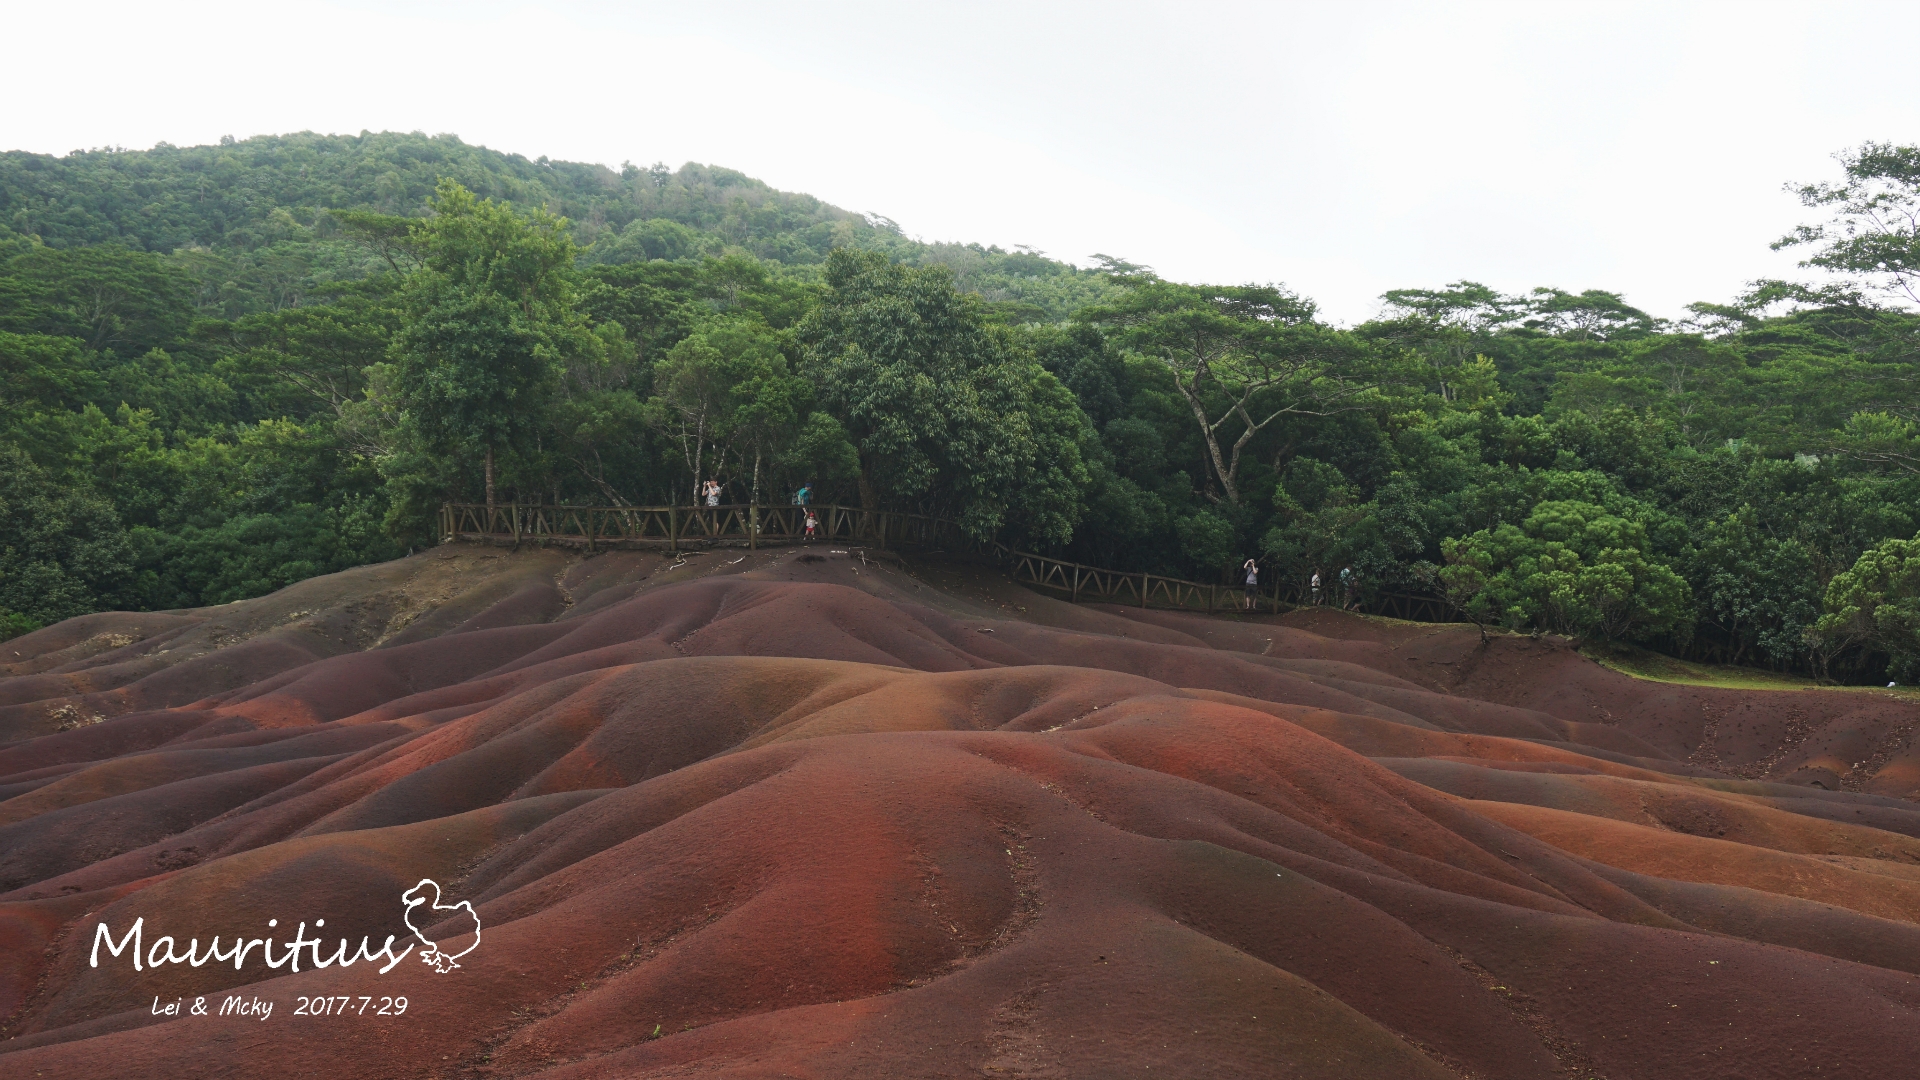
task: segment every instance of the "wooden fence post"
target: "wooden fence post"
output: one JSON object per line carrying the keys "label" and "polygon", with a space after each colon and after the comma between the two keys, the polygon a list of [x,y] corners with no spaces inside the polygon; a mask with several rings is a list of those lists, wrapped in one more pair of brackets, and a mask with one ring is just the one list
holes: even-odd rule
{"label": "wooden fence post", "polygon": [[669,546],[668,551],[673,552],[677,550],[677,509],[672,503],[668,505]]}
{"label": "wooden fence post", "polygon": [[750,504],[748,519],[748,535],[750,551],[757,549],[757,535],[758,531],[757,504]]}

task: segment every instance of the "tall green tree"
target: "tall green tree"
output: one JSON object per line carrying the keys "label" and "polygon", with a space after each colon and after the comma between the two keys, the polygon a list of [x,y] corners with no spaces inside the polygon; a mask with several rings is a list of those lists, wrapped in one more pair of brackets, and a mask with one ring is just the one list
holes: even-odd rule
{"label": "tall green tree", "polygon": [[1137,272],[1118,278],[1125,288],[1115,300],[1084,313],[1091,322],[1111,328],[1126,347],[1164,367],[1198,427],[1220,500],[1237,505],[1244,499],[1239,481],[1246,448],[1261,432],[1285,416],[1324,416],[1362,406],[1378,384],[1361,340],[1314,323],[1312,303],[1273,286],[1216,287],[1182,285]]}
{"label": "tall green tree", "polygon": [[1910,683],[1920,679],[1920,535],[1912,539],[1889,539],[1864,552],[1853,566],[1833,578],[1824,597],[1824,611],[1815,627],[1825,658],[1856,644],[1883,651],[1889,658],[1889,669],[1899,679]]}
{"label": "tall green tree", "polygon": [[186,333],[195,313],[190,276],[160,256],[111,244],[66,249],[33,247],[8,259],[0,273],[0,330],[77,337],[93,350],[111,349],[123,356],[137,356],[153,348],[170,347]]}
{"label": "tall green tree", "polygon": [[839,421],[859,458],[859,494],[865,507],[916,499],[950,511],[974,536],[990,536],[1011,518],[1037,538],[1064,543],[1083,512],[1088,475],[1083,449],[1093,435],[1073,396],[1030,355],[1006,328],[989,324],[977,301],[957,292],[945,267],[908,268],[875,253],[840,249],[826,264],[827,294],[796,330],[807,351],[803,371],[822,409]]}
{"label": "tall green tree", "polygon": [[1920,305],[1920,146],[1870,142],[1837,155],[1845,175],[1841,182],[1787,185],[1807,207],[1832,209],[1833,217],[1827,222],[1800,226],[1774,243],[1773,248],[1807,247],[1813,252],[1800,264],[1854,276],[1873,287]]}
{"label": "tall green tree", "polygon": [[496,504],[496,454],[521,448],[534,435],[570,356],[598,345],[576,305],[573,268],[576,251],[564,220],[538,210],[523,214],[508,206],[475,196],[453,180],[442,180],[429,204],[434,215],[414,226],[409,239],[420,253],[421,267],[409,276],[402,291],[403,323],[390,348],[405,420],[415,426],[429,445],[482,456],[486,504]]}
{"label": "tall green tree", "polygon": [[882,492],[914,496],[931,488],[940,470],[939,448],[951,439],[950,389],[971,369],[995,362],[998,352],[984,325],[938,269],[913,270],[896,265],[882,255],[842,249],[832,253],[826,265],[827,298],[799,328],[809,351],[807,372],[823,405],[843,424],[860,457],[859,494],[864,507],[879,508]]}
{"label": "tall green tree", "polygon": [[1652,556],[1645,526],[1587,502],[1558,500],[1539,503],[1520,525],[1505,524],[1442,544],[1448,564],[1439,574],[1457,603],[1478,621],[1522,628],[1531,625],[1582,638],[1638,640],[1690,626],[1692,597],[1687,582],[1665,564]]}
{"label": "tall green tree", "polygon": [[773,433],[792,419],[793,395],[785,361],[772,334],[756,319],[719,319],[677,343],[655,369],[656,395],[650,404],[650,416],[680,447],[689,480],[690,505],[699,505],[702,480],[730,472],[730,460],[745,443],[754,457],[753,482],[757,488],[759,465]]}

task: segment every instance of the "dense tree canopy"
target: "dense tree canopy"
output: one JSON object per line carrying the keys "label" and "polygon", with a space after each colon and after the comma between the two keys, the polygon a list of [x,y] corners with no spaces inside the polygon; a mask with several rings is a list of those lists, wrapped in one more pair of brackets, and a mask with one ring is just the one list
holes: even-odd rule
{"label": "dense tree canopy", "polygon": [[1685,630],[1690,624],[1690,590],[1686,581],[1669,567],[1648,556],[1648,534],[1644,524],[1586,501],[1552,500],[1537,503],[1525,519],[1441,542],[1448,565],[1439,574],[1462,608],[1475,618],[1519,628],[1539,626],[1565,634],[1613,639],[1638,639]]}
{"label": "dense tree canopy", "polygon": [[849,434],[858,459],[858,487],[863,505],[878,505],[885,492],[952,515],[976,536],[989,537],[1015,516],[1035,539],[1059,543],[1072,537],[1087,479],[1081,448],[1093,438],[1082,411],[1058,380],[1033,359],[1018,335],[987,322],[976,299],[957,293],[947,268],[908,269],[880,255],[841,249],[830,256],[825,272],[826,295],[798,330],[809,355],[804,372],[823,406]]}
{"label": "dense tree canopy", "polygon": [[1028,250],[913,242],[892,225],[706,165],[613,169],[498,154],[442,135],[298,135],[184,148],[0,157],[0,634],[101,607],[173,608],[224,602],[433,542],[433,511],[445,500],[631,504],[688,503],[702,480],[719,480],[730,500],[781,501],[805,481],[819,498],[947,514],[973,532],[1104,566],[1221,581],[1249,555],[1291,583],[1350,569],[1362,603],[1386,591],[1447,598],[1485,625],[1641,642],[1684,655],[1862,680],[1919,677],[1911,573],[1920,516],[1920,320],[1910,306],[1920,149],[1872,144],[1841,156],[1842,180],[1794,189],[1825,219],[1789,235],[1831,284],[1765,283],[1666,323],[1604,289],[1500,291],[1472,281],[1388,291],[1379,317],[1352,329],[1326,325],[1308,300],[1279,286],[1180,284],[1114,258],[1083,271]]}
{"label": "dense tree canopy", "polygon": [[1817,625],[1830,649],[1864,642],[1888,654],[1891,673],[1909,682],[1920,676],[1920,535],[1911,540],[1889,539],[1864,552],[1854,565],[1833,578],[1826,592],[1826,612]]}
{"label": "dense tree canopy", "polygon": [[1245,452],[1254,439],[1286,415],[1323,416],[1363,405],[1373,384],[1360,340],[1314,323],[1312,304],[1275,287],[1200,287],[1176,284],[1137,272],[1120,276],[1126,290],[1106,305],[1085,311],[1083,319],[1111,330],[1119,346],[1160,363],[1193,416],[1207,453],[1209,494],[1217,482],[1218,498],[1237,505],[1243,501],[1238,481]]}

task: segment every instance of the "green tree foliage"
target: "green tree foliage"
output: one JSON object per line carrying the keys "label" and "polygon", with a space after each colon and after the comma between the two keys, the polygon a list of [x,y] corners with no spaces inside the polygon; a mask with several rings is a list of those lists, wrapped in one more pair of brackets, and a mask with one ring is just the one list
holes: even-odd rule
{"label": "green tree foliage", "polygon": [[1318,571],[1325,578],[1355,559],[1353,540],[1366,517],[1357,488],[1334,466],[1303,455],[1288,464],[1274,492],[1275,523],[1267,532],[1261,545],[1278,572],[1302,584]]}
{"label": "green tree foliage", "polygon": [[1899,681],[1912,682],[1920,678],[1920,535],[1910,540],[1887,539],[1862,554],[1852,567],[1835,576],[1825,592],[1824,610],[1815,627],[1819,641],[1830,655],[1852,646],[1863,646],[1883,652],[1890,660],[1888,669]]}
{"label": "green tree foliage", "polygon": [[1867,283],[1914,303],[1920,303],[1920,147],[1871,142],[1838,155],[1845,174],[1844,182],[1789,186],[1808,207],[1834,208],[1834,218],[1826,223],[1801,226],[1773,244],[1775,249],[1803,246],[1815,249],[1802,265],[1863,277]]}
{"label": "green tree foliage", "polygon": [[92,350],[112,350],[123,356],[133,356],[173,343],[184,334],[193,317],[190,279],[161,257],[112,244],[66,250],[34,246],[8,259],[0,279],[0,329],[77,338]]}
{"label": "green tree foliage", "polygon": [[449,499],[625,505],[687,501],[694,479],[719,478],[730,500],[780,501],[808,481],[819,499],[950,515],[971,530],[1097,565],[1224,582],[1249,554],[1295,585],[1352,566],[1364,601],[1388,592],[1451,597],[1497,626],[1637,640],[1693,658],[1807,670],[1852,682],[1908,676],[1897,574],[1860,571],[1865,556],[1920,532],[1920,317],[1909,308],[1913,149],[1871,145],[1842,156],[1842,181],[1801,191],[1832,220],[1794,234],[1832,284],[1765,283],[1667,324],[1608,290],[1541,288],[1509,295],[1472,281],[1385,293],[1381,317],[1348,330],[1324,326],[1309,301],[1278,288],[1173,283],[1115,258],[1081,270],[1027,249],[915,242],[884,218],[850,213],[707,165],[606,168],[496,153],[449,137],[297,135],[201,147],[0,157],[0,452],[8,456],[0,633],[101,606],[186,607],[237,599],[430,542],[434,510]]}
{"label": "green tree foliage", "polygon": [[1572,636],[1636,640],[1681,629],[1690,621],[1690,590],[1685,580],[1667,566],[1647,556],[1648,539],[1645,527],[1590,503],[1558,500],[1540,503],[1523,521],[1477,532],[1441,544],[1449,565],[1439,572],[1443,582],[1478,621],[1516,627],[1537,626]]}
{"label": "green tree foliage", "polygon": [[495,501],[495,457],[500,452],[524,453],[570,359],[599,345],[577,308],[571,277],[575,252],[564,221],[539,212],[524,216],[508,206],[476,197],[453,181],[443,181],[430,204],[434,216],[414,226],[409,240],[421,255],[421,265],[402,286],[403,322],[390,347],[402,415],[427,449],[476,455],[483,461],[485,498],[490,507]]}
{"label": "green tree foliage", "polygon": [[[108,245],[57,250],[30,244],[0,266],[0,319],[15,330],[0,332],[0,448],[10,457],[13,508],[33,507],[14,529],[12,581],[38,599],[1,601],[17,620],[44,621],[104,606],[185,607],[257,594],[302,578],[405,552],[375,526],[385,514],[379,476],[336,438],[335,420],[361,390],[363,366],[380,355],[393,325],[373,295],[246,317],[237,323],[204,319],[196,309],[195,278],[182,261]],[[242,564],[272,559],[266,571],[242,571]]]}
{"label": "green tree foliage", "polygon": [[757,465],[772,442],[794,421],[796,393],[777,339],[758,319],[718,319],[680,341],[655,368],[657,395],[652,401],[651,419],[679,445],[688,480],[682,490],[691,505],[698,505],[702,481],[728,474],[744,446],[753,448],[745,454]]}
{"label": "green tree foliage", "polygon": [[1377,383],[1358,340],[1313,323],[1311,303],[1275,287],[1196,287],[1167,282],[1138,270],[1117,277],[1126,289],[1108,304],[1087,313],[1092,323],[1112,328],[1123,347],[1159,363],[1191,413],[1207,452],[1206,462],[1223,500],[1236,505],[1242,501],[1240,480],[1243,457],[1252,441],[1275,422],[1288,415],[1322,416],[1363,406]]}
{"label": "green tree foliage", "polygon": [[1839,451],[1864,462],[1890,466],[1912,473],[1920,473],[1920,425],[1907,417],[1881,411],[1862,411],[1851,416],[1841,430],[1834,444]]}
{"label": "green tree foliage", "polygon": [[0,594],[0,632],[9,637],[40,625],[128,602],[132,560],[128,536],[110,505],[92,494],[61,483],[17,448],[0,447]]}
{"label": "green tree foliage", "polygon": [[1088,476],[1080,448],[1091,437],[1085,418],[1071,394],[1002,328],[989,324],[976,301],[957,292],[945,268],[907,269],[876,254],[843,249],[830,256],[826,269],[827,295],[797,331],[808,347],[805,371],[824,409],[843,425],[858,456],[861,504],[875,508],[890,499],[926,500],[949,511],[974,535],[990,536],[1014,515],[1038,538],[1062,543],[1071,536]]}
{"label": "green tree foliage", "polygon": [[47,248],[69,250],[112,244],[164,256],[184,251],[190,281],[207,313],[232,318],[254,311],[300,306],[331,282],[408,269],[396,264],[405,229],[388,229],[381,244],[377,222],[422,217],[441,179],[450,179],[482,197],[566,218],[585,262],[612,266],[705,258],[735,251],[776,267],[818,267],[836,246],[878,250],[911,265],[949,265],[962,289],[996,301],[1022,304],[1056,321],[1108,291],[1107,278],[1021,249],[916,242],[885,218],[846,211],[804,194],[784,193],[733,170],[701,164],[608,167],[503,153],[464,143],[455,136],[368,132],[355,136],[306,133],[259,137],[207,146],[81,151],[61,157],[17,152],[0,153],[0,252],[10,237],[34,237]]}
{"label": "green tree foliage", "polygon": [[37,334],[0,333],[0,409],[10,415],[42,402],[72,409],[94,399],[105,389],[105,382],[89,363],[86,350],[77,339]]}
{"label": "green tree foliage", "polygon": [[1703,525],[1689,577],[1695,584],[1701,620],[1719,631],[1733,646],[1730,662],[1738,664],[1754,657],[1776,666],[1787,666],[1807,656],[1807,635],[1820,613],[1816,554],[1800,538],[1770,536],[1752,505],[1743,505],[1738,511]]}

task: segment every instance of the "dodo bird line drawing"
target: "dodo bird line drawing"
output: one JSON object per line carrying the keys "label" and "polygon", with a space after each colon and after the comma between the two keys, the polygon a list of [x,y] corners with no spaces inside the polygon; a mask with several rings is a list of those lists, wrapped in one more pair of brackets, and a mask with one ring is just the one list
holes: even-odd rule
{"label": "dodo bird line drawing", "polygon": [[[480,942],[481,923],[470,902],[463,900],[456,904],[442,904],[440,886],[433,879],[424,879],[404,893],[402,899],[406,906],[404,918],[408,927],[425,947],[420,959],[432,965],[443,974],[461,966],[455,962],[460,957],[472,952]],[[424,936],[423,927],[437,924],[444,916],[437,916],[441,912],[463,912],[472,924],[473,942],[460,952],[449,954],[441,950],[438,944]],[[453,940],[469,932],[463,929],[456,933],[443,935],[445,940]],[[416,922],[416,909],[427,907],[420,921]]]}

